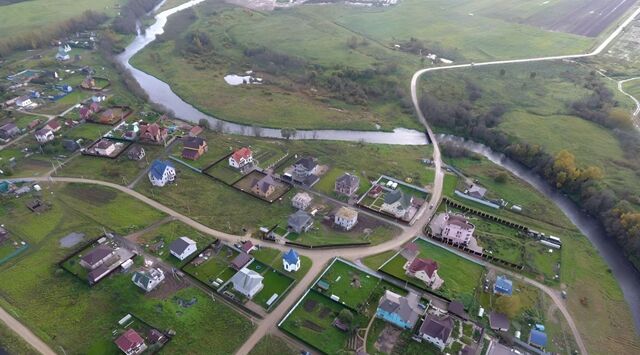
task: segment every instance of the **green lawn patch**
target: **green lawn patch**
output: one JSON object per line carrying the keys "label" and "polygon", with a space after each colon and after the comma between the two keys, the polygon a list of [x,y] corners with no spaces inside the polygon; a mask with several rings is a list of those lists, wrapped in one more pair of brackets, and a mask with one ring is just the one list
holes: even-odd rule
{"label": "green lawn patch", "polygon": [[353,309],[357,309],[369,300],[373,290],[377,287],[381,280],[374,276],[368,274],[337,259],[326,272],[321,280],[329,283],[329,289],[325,292],[327,297],[334,295],[340,298],[339,302],[344,304]]}
{"label": "green lawn patch", "polygon": [[[295,280],[271,268],[264,268],[261,274],[264,278],[263,283],[264,287],[259,293],[254,296],[253,301],[261,306],[267,311],[282,299],[285,293]],[[278,296],[269,306],[267,303],[274,294]],[[251,269],[256,262],[255,261],[250,266]]]}

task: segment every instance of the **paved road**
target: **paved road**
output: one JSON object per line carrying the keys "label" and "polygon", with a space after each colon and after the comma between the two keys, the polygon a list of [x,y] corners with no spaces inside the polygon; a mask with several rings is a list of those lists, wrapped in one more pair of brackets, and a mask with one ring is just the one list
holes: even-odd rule
{"label": "paved road", "polygon": [[49,355],[55,355],[55,352],[45,343],[38,337],[34,334],[19,321],[9,314],[4,309],[0,308],[0,320],[16,333],[21,336],[23,340],[33,347],[36,350],[42,354]]}

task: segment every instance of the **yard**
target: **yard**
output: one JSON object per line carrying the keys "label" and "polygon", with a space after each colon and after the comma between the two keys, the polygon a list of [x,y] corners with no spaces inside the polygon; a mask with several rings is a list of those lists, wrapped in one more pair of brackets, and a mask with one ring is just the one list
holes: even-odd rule
{"label": "yard", "polygon": [[[258,270],[253,270],[260,273],[264,278],[263,282],[264,286],[262,290],[253,297],[252,301],[260,305],[266,310],[268,310],[280,301],[289,287],[293,284],[294,280],[291,278],[269,267],[265,267]],[[266,304],[273,295],[277,295],[277,297],[271,305]],[[254,264],[259,264],[254,261],[248,268],[252,269],[256,268]]]}
{"label": "yard", "polygon": [[[420,253],[418,257],[432,259],[438,263],[438,274],[444,281],[443,286],[435,292],[452,299],[460,299],[467,300],[472,298],[480,284],[480,280],[485,270],[485,268],[431,243],[418,238],[415,242],[419,249]],[[406,275],[403,267],[407,260],[399,254],[386,264],[381,270],[401,280],[406,281],[419,288],[426,289],[425,285],[422,281],[410,277]]]}
{"label": "yard", "polygon": [[[353,309],[359,309],[364,305],[370,302],[370,298],[373,292],[381,281],[380,279],[345,263],[337,259],[329,268],[320,280],[329,283],[329,288],[325,292],[327,297],[334,295],[338,297],[340,302]],[[318,290],[317,283],[315,289]],[[377,303],[377,299],[372,302]]]}

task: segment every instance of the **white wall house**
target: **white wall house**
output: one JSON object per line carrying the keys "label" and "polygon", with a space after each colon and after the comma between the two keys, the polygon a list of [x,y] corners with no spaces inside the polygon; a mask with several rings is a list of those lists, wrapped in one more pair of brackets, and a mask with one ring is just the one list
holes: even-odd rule
{"label": "white wall house", "polygon": [[252,151],[248,147],[243,147],[232,154],[229,158],[229,165],[234,168],[239,169],[243,167],[248,164],[252,163],[253,161]]}
{"label": "white wall house", "polygon": [[339,226],[346,230],[350,230],[357,224],[358,218],[358,213],[356,210],[346,207],[341,207],[336,213],[334,217],[334,223]]}
{"label": "white wall house", "polygon": [[149,171],[148,175],[149,179],[153,186],[164,187],[167,183],[174,182],[176,175],[176,171],[174,167],[169,162],[165,161],[155,160],[152,165],[151,169]]}
{"label": "white wall house", "polygon": [[47,129],[41,129],[35,132],[35,137],[38,143],[43,144],[51,141],[55,138],[54,134],[51,130]]}
{"label": "white wall house", "polygon": [[283,266],[286,272],[293,272],[298,271],[301,265],[299,256],[298,255],[293,249],[290,249],[287,253],[283,255]]}
{"label": "white wall house", "polygon": [[170,244],[169,249],[171,254],[180,260],[184,260],[192,254],[197,251],[197,246],[196,242],[185,236],[184,236],[175,240]]}

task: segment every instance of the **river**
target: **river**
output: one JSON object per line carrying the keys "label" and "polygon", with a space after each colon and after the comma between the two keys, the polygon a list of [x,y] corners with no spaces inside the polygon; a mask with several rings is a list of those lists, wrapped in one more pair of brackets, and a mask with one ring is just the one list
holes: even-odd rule
{"label": "river", "polygon": [[[601,225],[592,217],[583,212],[573,201],[553,188],[539,176],[520,164],[508,158],[503,154],[494,152],[487,146],[457,137],[446,135],[439,135],[437,140],[439,143],[446,142],[452,142],[458,145],[485,157],[494,163],[506,169],[535,188],[556,204],[590,241],[602,256],[621,288],[625,298],[631,309],[632,316],[636,325],[636,333],[640,334],[640,273],[629,261],[618,244],[606,234]],[[580,295],[569,295],[577,298]]]}
{"label": "river", "polygon": [[[163,106],[171,110],[177,118],[188,122],[197,123],[202,119],[207,119],[212,127],[220,127],[226,133],[248,136],[257,136],[273,138],[282,138],[281,129],[265,128],[260,128],[228,122],[204,113],[182,99],[174,93],[168,84],[132,66],[129,62],[132,57],[154,40],[158,35],[162,34],[168,17],[175,13],[200,3],[205,0],[193,0],[155,15],[156,22],[137,36],[117,58],[119,62],[125,66],[144,90],[148,93],[150,101]],[[426,134],[420,131],[401,128],[396,128],[393,132],[373,131],[329,130],[297,130],[294,139],[348,141],[386,144],[409,145],[424,145],[429,143]]]}

